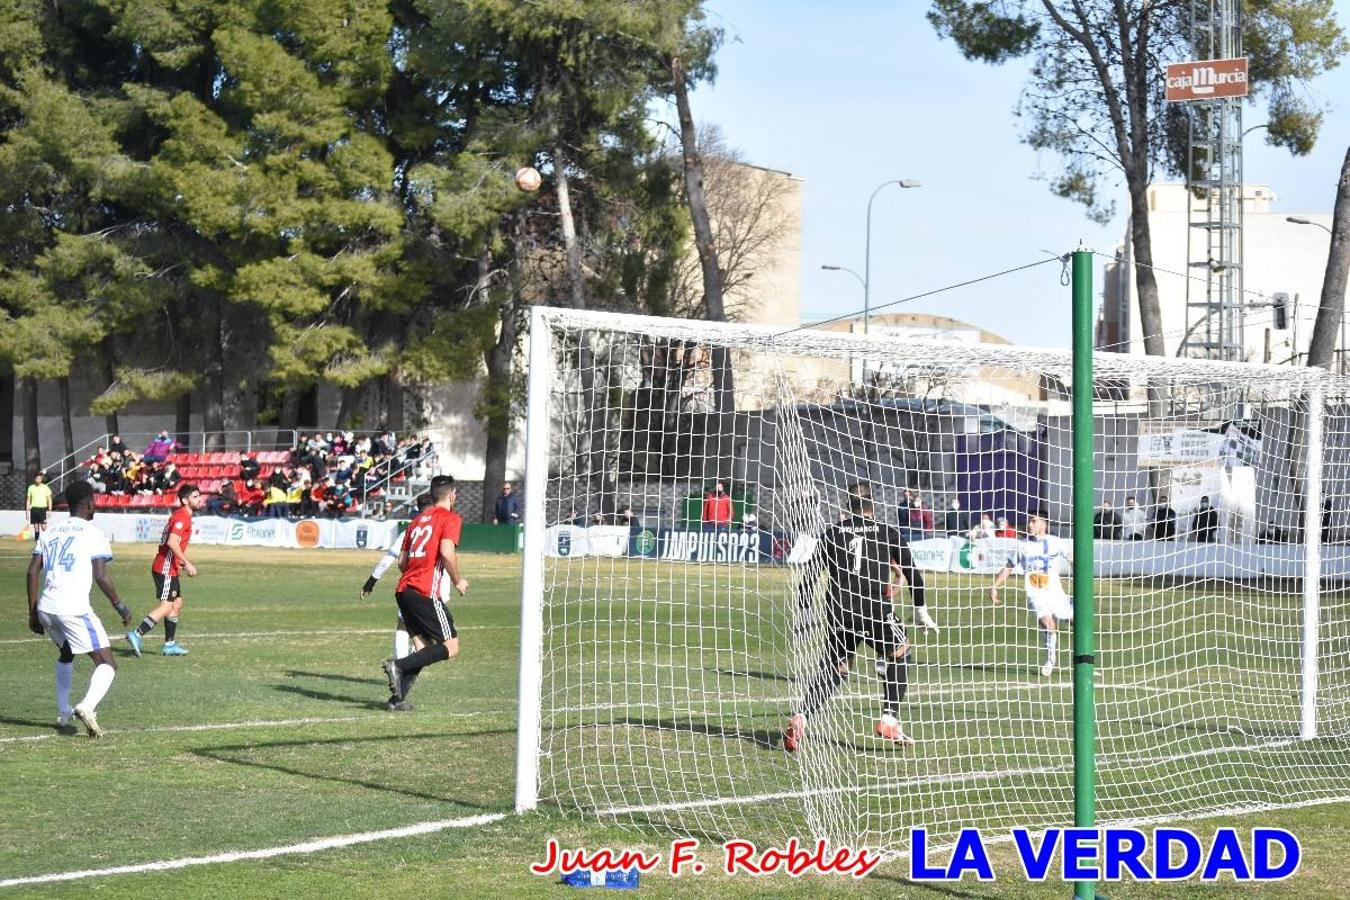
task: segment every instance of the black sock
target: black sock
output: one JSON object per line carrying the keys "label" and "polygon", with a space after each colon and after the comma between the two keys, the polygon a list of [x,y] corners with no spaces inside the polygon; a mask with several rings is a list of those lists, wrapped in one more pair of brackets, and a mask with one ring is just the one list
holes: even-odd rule
{"label": "black sock", "polygon": [[834,694],[844,677],[840,670],[843,662],[828,656],[822,662],[822,668],[812,683],[806,688],[803,706],[797,711],[808,718]]}
{"label": "black sock", "polygon": [[158,623],[151,616],[147,615],[142,621],[136,630],[138,634],[143,636],[153,631]]}
{"label": "black sock", "polygon": [[402,699],[406,700],[417,679],[420,674],[421,669],[417,669],[410,672],[406,672],[402,674],[400,688],[400,692]]}
{"label": "black sock", "polygon": [[396,661],[397,666],[401,672],[406,673],[414,672],[434,663],[449,659],[448,649],[443,643],[435,642]]}
{"label": "black sock", "polygon": [[165,639],[166,643],[175,643],[177,626],[179,621],[177,617],[168,617],[164,620],[165,630]]}
{"label": "black sock", "polygon": [[887,659],[885,679],[885,702],[883,708],[883,715],[897,716],[900,705],[907,692],[907,671],[908,659],[907,655],[900,659],[891,658]]}

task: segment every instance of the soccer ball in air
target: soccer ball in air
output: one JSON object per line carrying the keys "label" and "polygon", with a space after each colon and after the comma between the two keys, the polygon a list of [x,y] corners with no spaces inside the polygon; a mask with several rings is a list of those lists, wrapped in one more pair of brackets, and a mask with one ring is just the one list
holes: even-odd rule
{"label": "soccer ball in air", "polygon": [[541,185],[542,181],[541,175],[535,168],[526,166],[521,168],[515,173],[514,180],[517,187],[522,191],[531,192],[538,190]]}

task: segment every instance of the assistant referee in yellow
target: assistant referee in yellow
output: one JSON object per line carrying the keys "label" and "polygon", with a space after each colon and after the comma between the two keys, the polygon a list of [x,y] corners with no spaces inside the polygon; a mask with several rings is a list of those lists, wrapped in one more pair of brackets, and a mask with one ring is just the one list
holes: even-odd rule
{"label": "assistant referee in yellow", "polygon": [[52,491],[46,483],[45,472],[39,470],[34,477],[34,483],[27,488],[26,501],[26,511],[33,530],[35,539],[46,527],[47,516],[52,504]]}

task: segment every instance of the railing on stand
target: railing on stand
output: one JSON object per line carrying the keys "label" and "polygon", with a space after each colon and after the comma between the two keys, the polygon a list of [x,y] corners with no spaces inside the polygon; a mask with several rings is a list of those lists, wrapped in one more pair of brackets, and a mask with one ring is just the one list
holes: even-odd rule
{"label": "railing on stand", "polygon": [[[421,469],[429,469],[434,463],[437,455],[434,449],[412,460],[395,458],[397,464],[391,464],[389,473],[375,483],[363,487],[359,516],[368,517],[376,506],[383,508],[383,517],[388,517],[403,508],[411,514],[416,496],[428,488],[430,477],[422,477]],[[371,493],[379,490],[380,496],[372,498]]]}

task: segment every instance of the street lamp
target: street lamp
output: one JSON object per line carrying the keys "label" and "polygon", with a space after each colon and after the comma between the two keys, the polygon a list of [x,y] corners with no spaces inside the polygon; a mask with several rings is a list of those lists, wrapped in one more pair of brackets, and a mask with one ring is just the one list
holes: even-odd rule
{"label": "street lamp", "polygon": [[1323,224],[1301,216],[1286,216],[1286,221],[1290,223],[1302,225],[1311,225],[1324,229],[1328,234],[1332,234],[1332,230],[1327,226]]}
{"label": "street lamp", "polygon": [[903,189],[908,189],[921,187],[921,183],[916,180],[908,179],[887,180],[876,187],[869,198],[867,210],[865,263],[864,275],[862,279],[864,291],[863,333],[868,333],[870,314],[870,238],[872,205],[877,194],[885,187],[889,185],[896,185]]}
{"label": "street lamp", "polygon": [[822,264],[820,268],[827,271],[844,271],[856,278],[866,291],[867,283],[861,275],[850,268],[836,265],[826,264]]}

